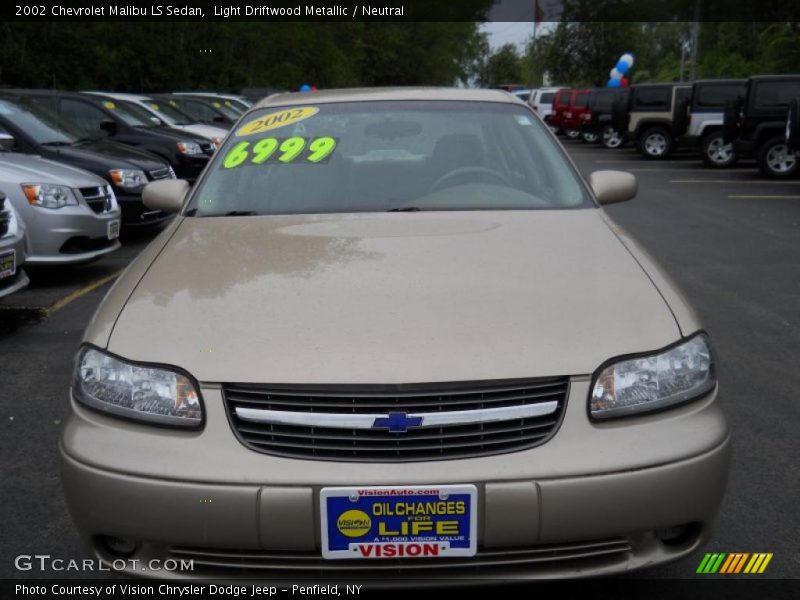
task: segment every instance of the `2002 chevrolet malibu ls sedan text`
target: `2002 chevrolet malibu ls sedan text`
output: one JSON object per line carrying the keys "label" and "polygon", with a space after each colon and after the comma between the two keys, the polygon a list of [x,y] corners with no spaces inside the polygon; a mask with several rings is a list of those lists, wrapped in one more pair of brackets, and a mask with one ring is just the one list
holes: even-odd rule
{"label": "2002 chevrolet malibu ls sedan text", "polygon": [[501,90],[383,89],[272,96],[245,115],[193,190],[180,180],[150,183],[144,195],[149,207],[181,213],[115,284],[88,329],[76,360],[71,406],[62,441],[63,479],[70,511],[84,540],[104,562],[120,557],[194,559],[194,570],[173,576],[372,575],[550,577],[611,573],[676,559],[705,544],[726,483],[730,436],[720,405],[710,342],[687,303],[655,264],[597,205],[632,198],[637,186],[632,175],[601,170],[584,183],[551,134],[530,109]]}

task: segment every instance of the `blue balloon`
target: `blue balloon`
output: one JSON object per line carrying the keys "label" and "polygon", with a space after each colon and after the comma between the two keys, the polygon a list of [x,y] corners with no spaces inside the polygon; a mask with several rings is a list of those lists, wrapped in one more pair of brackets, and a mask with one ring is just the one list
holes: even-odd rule
{"label": "blue balloon", "polygon": [[616,65],[616,69],[623,75],[629,70],[629,66],[627,62],[620,60]]}
{"label": "blue balloon", "polygon": [[619,79],[609,79],[608,82],[608,87],[620,87],[621,84]]}
{"label": "blue balloon", "polygon": [[299,91],[303,93],[310,92],[311,90],[311,86],[308,84],[302,84]]}

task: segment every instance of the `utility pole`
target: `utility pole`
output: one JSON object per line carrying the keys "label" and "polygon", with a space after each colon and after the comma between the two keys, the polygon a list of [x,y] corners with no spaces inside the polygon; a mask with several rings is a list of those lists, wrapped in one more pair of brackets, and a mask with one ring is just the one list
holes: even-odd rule
{"label": "utility pole", "polygon": [[691,41],[691,46],[692,50],[691,54],[689,80],[694,82],[696,78],[696,71],[699,54],[699,39],[700,17],[700,4],[699,0],[696,0],[695,4],[694,21],[692,22]]}

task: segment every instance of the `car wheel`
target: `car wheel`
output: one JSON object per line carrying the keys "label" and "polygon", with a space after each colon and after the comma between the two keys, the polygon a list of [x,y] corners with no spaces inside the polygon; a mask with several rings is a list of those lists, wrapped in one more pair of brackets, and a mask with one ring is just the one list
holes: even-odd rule
{"label": "car wheel", "polygon": [[708,166],[716,168],[726,168],[735,164],[738,159],[733,149],[732,143],[725,143],[723,137],[723,133],[719,131],[710,134],[705,137],[703,141],[703,161]]}
{"label": "car wheel", "polygon": [[662,159],[669,155],[672,149],[673,142],[671,134],[665,128],[659,127],[652,127],[643,132],[639,138],[639,148],[641,153],[648,158],[655,159]]}
{"label": "car wheel", "polygon": [[572,140],[577,139],[580,135],[580,131],[576,130],[565,130],[565,134],[567,138]]}
{"label": "car wheel", "polygon": [[623,143],[623,136],[618,130],[612,127],[607,127],[603,132],[602,139],[602,143],[605,148],[614,149],[619,148]]}
{"label": "car wheel", "polygon": [[758,155],[758,162],[760,170],[764,175],[773,178],[788,178],[794,175],[798,169],[798,157],[789,149],[784,136],[778,136],[768,140],[759,148]]}
{"label": "car wheel", "polygon": [[581,136],[584,142],[592,144],[596,143],[599,139],[599,135],[597,133],[589,132],[582,132]]}

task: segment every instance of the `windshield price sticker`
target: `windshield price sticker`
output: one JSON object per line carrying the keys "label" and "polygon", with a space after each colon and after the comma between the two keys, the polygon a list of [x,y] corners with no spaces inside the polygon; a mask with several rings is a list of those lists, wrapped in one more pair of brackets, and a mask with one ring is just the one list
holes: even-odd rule
{"label": "windshield price sticker", "polygon": [[296,108],[286,109],[267,114],[249,122],[237,130],[236,135],[239,137],[261,133],[294,124],[311,117],[319,112],[319,108],[315,107],[298,107]]}
{"label": "windshield price sticker", "polygon": [[440,486],[415,486],[344,488],[322,488],[320,495],[322,552],[324,559],[375,559],[432,558],[462,556],[473,556],[477,551],[477,488],[473,485],[444,485]]}
{"label": "windshield price sticker", "polygon": [[296,162],[317,164],[324,161],[331,156],[337,145],[336,138],[326,136],[314,138],[306,138],[294,136],[287,138],[263,138],[254,142],[244,141],[236,143],[228,152],[223,160],[223,168],[230,169],[244,165],[279,164],[286,164]]}

